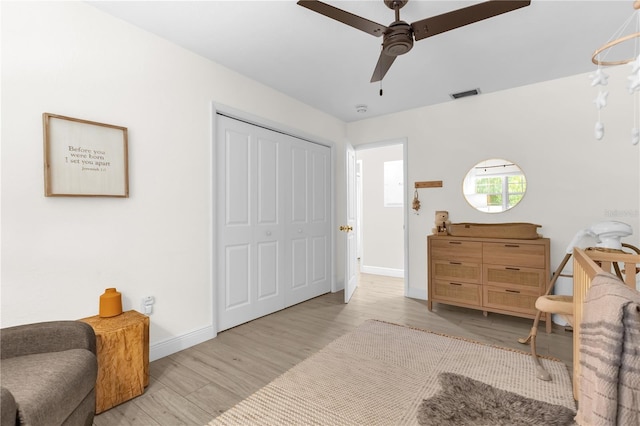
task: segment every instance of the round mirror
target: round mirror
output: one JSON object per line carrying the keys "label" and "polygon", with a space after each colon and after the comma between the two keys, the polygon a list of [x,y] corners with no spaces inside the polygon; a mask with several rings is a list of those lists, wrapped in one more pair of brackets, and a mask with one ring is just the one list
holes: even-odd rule
{"label": "round mirror", "polygon": [[490,213],[498,213],[511,209],[521,201],[526,191],[526,178],[519,166],[510,161],[502,159],[488,159],[477,164],[468,172],[463,182],[463,193],[468,203],[479,211]]}

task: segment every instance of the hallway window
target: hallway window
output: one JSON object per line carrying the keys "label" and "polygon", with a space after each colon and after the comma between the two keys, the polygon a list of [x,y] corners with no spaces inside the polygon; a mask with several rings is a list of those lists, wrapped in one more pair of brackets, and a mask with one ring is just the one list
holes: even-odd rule
{"label": "hallway window", "polygon": [[403,160],[398,160],[396,161],[390,161],[384,162],[384,207],[402,207],[404,201],[403,192],[404,194],[403,181]]}

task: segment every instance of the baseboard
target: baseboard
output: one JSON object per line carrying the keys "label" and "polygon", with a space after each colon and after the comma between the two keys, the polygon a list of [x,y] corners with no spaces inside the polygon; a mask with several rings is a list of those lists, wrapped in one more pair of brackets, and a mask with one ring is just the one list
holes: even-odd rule
{"label": "baseboard", "polygon": [[149,356],[150,362],[170,355],[216,337],[217,334],[212,325],[202,329],[196,330],[181,336],[168,339],[162,342],[150,345],[149,352]]}
{"label": "baseboard", "polygon": [[404,270],[400,269],[387,268],[361,265],[360,270],[361,273],[372,274],[400,278],[404,278]]}

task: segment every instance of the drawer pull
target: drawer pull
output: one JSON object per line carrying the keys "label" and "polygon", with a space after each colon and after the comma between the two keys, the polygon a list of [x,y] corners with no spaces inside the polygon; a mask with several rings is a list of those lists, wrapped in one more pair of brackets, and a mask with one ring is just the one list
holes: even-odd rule
{"label": "drawer pull", "polygon": [[459,283],[451,282],[448,284],[452,285],[457,286],[461,286],[464,284]]}
{"label": "drawer pull", "polygon": [[517,290],[513,290],[507,289],[505,291],[510,293],[514,293],[518,294],[521,292]]}
{"label": "drawer pull", "polygon": [[450,261],[449,264],[454,265],[460,265],[463,263],[459,262],[456,262]]}
{"label": "drawer pull", "polygon": [[520,271],[520,268],[510,267],[505,267],[506,270],[519,271]]}
{"label": "drawer pull", "polygon": [[519,248],[520,246],[516,244],[506,244],[503,246],[507,247],[514,248]]}
{"label": "drawer pull", "polygon": [[458,241],[449,241],[449,244],[454,244],[459,245],[463,243],[459,241]]}

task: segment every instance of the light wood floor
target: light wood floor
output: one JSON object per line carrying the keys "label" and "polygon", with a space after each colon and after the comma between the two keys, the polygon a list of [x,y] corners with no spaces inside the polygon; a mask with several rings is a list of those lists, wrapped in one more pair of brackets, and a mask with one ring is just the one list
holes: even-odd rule
{"label": "light wood floor", "polygon": [[[150,366],[150,384],[143,395],[96,416],[94,422],[96,426],[119,425],[206,425],[210,420],[239,402],[338,337],[352,330],[367,319],[378,319],[525,351],[529,352],[529,346],[518,344],[517,339],[528,334],[533,320],[494,314],[484,317],[483,312],[435,304],[433,312],[428,312],[426,302],[403,297],[403,282],[399,279],[362,274],[359,286],[349,304],[343,304],[343,293],[327,294],[284,310],[220,333],[216,338],[167,357],[152,362]],[[572,334],[556,326],[551,336],[546,334],[542,324],[538,336],[538,354],[554,356],[572,367]]]}

